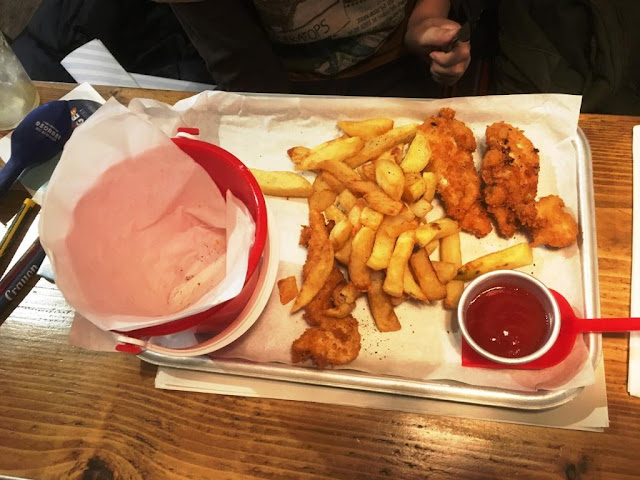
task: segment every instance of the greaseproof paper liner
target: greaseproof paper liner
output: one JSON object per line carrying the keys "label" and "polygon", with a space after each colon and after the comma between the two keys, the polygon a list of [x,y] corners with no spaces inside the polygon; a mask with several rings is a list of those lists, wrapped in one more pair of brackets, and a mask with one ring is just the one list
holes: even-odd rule
{"label": "greaseproof paper liner", "polygon": [[[102,330],[129,330],[157,325],[207,310],[237,295],[243,287],[247,270],[249,251],[254,239],[255,225],[245,206],[228,191],[225,199],[204,169],[178,148],[162,131],[111,99],[71,136],[48,186],[41,215],[40,238],[54,269],[57,284],[70,305]],[[217,282],[210,291],[186,308],[176,312],[162,306],[163,296],[185,279],[197,273],[217,258],[224,258]]]}
{"label": "greaseproof paper liner", "polygon": [[[479,145],[474,157],[479,167],[484,148],[485,127],[496,121],[505,121],[522,129],[540,151],[541,165],[538,195],[559,194],[577,219],[578,201],[576,164],[578,160],[572,141],[576,134],[581,100],[579,96],[548,94],[420,100],[374,98],[258,96],[249,96],[220,92],[205,92],[170,106],[148,99],[134,99],[128,106],[171,135],[180,127],[196,127],[200,129],[200,139],[215,143],[228,150],[249,166],[269,170],[294,170],[286,149],[296,145],[313,146],[341,135],[335,123],[342,118],[355,120],[376,117],[392,117],[398,126],[423,120],[445,106],[456,109],[456,118],[465,122],[474,133]],[[588,351],[582,337],[578,338],[569,359],[557,366],[543,371],[473,369],[461,367],[460,340],[453,313],[443,309],[440,302],[429,305],[406,302],[396,309],[403,330],[391,333],[381,333],[375,328],[365,300],[361,297],[353,314],[360,322],[362,349],[357,359],[343,368],[420,380],[449,379],[472,384],[519,390],[558,389],[588,385],[594,382],[594,367],[587,361]],[[289,315],[290,305],[281,306],[275,289],[263,315],[247,334],[214,356],[245,359],[260,362],[291,362],[290,345],[307,327],[301,313]],[[576,244],[561,250],[534,248],[534,264],[522,269],[564,295],[580,314],[584,303],[580,246]],[[275,215],[281,237],[281,263],[278,278],[296,274],[300,286],[301,267],[305,260],[306,250],[298,246],[300,227],[309,221],[306,201],[269,198],[268,202]],[[522,233],[508,239],[501,238],[494,232],[482,239],[461,233],[463,262],[526,240]],[[436,206],[426,219],[431,220],[443,215],[442,207]]]}

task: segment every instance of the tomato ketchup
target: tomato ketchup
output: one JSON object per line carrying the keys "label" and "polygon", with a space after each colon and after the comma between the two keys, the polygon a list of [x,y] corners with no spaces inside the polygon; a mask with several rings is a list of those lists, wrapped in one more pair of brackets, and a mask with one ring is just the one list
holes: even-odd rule
{"label": "tomato ketchup", "polygon": [[490,353],[501,357],[518,358],[527,356],[535,352],[542,347],[548,336],[550,325],[550,321],[541,302],[534,294],[523,288],[510,285],[503,285],[494,287],[480,293],[470,302],[466,312],[466,324],[469,335],[480,347]]}

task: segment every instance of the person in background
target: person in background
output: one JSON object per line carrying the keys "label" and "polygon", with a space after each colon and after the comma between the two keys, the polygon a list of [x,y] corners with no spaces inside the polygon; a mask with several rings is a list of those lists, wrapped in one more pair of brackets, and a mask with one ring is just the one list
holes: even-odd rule
{"label": "person in background", "polygon": [[174,13],[203,58],[214,81],[221,89],[230,91],[349,95],[424,97],[439,97],[443,85],[450,85],[459,80],[469,66],[471,51],[469,42],[453,41],[462,25],[448,18],[451,8],[450,0],[204,0],[183,2],[171,2]]}

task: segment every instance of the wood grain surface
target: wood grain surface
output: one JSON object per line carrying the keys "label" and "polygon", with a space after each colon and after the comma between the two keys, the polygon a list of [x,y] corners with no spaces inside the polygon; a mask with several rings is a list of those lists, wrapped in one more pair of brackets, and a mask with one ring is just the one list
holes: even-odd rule
{"label": "wood grain surface", "polygon": [[[603,341],[611,425],[604,433],[590,433],[434,416],[305,403],[154,390],[155,369],[130,356],[83,351],[66,345],[66,335],[73,314],[57,289],[41,279],[0,328],[0,474],[41,479],[75,478],[98,479],[194,478],[199,479],[458,479],[534,478],[539,479],[631,479],[640,476],[640,400],[626,393],[628,340],[626,335],[607,335]],[[580,124],[590,141],[593,157],[602,315],[619,316],[629,315],[631,249],[632,162],[631,151],[632,126],[640,123],[640,117],[581,115]],[[98,88],[105,98],[113,95],[125,104],[132,98],[146,96],[172,103],[191,94],[185,93],[114,88]],[[59,98],[73,86],[57,84],[39,84],[42,102]],[[15,189],[0,209],[5,222],[25,196]]]}

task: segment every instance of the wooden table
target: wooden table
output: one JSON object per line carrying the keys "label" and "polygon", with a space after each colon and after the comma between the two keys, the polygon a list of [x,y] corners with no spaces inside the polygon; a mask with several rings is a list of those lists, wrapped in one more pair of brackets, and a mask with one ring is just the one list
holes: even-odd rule
{"label": "wooden table", "polygon": [[[608,479],[637,478],[640,474],[640,400],[626,393],[628,341],[626,335],[607,335],[603,341],[611,424],[605,433],[589,433],[452,418],[305,403],[155,390],[154,383],[155,369],[132,356],[89,352],[68,346],[65,339],[73,313],[55,288],[42,279],[0,328],[0,474],[42,479],[72,478],[101,479],[121,478],[282,479],[342,478],[347,479],[499,478]],[[603,316],[629,315],[631,249],[632,165],[631,148],[632,126],[640,123],[640,117],[581,115],[580,124],[592,144],[602,312]],[[125,104],[134,97],[152,97],[172,104],[190,93],[113,88],[98,88],[106,98],[112,95]],[[42,102],[57,99],[73,87],[69,84],[40,84]],[[2,206],[3,222],[17,209],[25,194],[15,190]]]}

